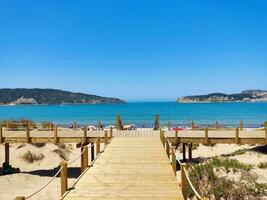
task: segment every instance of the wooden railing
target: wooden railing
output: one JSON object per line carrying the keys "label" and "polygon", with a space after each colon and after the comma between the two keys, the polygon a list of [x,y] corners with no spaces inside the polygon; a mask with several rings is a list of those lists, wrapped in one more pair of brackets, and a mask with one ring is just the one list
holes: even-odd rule
{"label": "wooden railing", "polygon": [[[85,171],[89,168],[88,161],[88,148],[91,147],[91,151],[95,146],[96,152],[96,156],[91,156],[91,165],[94,163],[101,153],[100,148],[100,137],[98,137],[95,142],[96,143],[86,145],[82,144],[81,147],[81,153],[75,158],[71,161],[67,162],[66,161],[62,161],[60,162],[59,169],[51,179],[43,186],[27,197],[21,196],[16,197],[15,200],[24,200],[29,199],[34,196],[38,193],[42,191],[44,189],[60,174],[61,196],[63,196],[67,193],[69,188],[73,188],[72,187],[68,187],[68,166],[70,165],[80,158],[81,160],[81,174],[79,178],[78,179],[82,176]],[[104,137],[105,143],[105,148],[109,143],[112,138],[112,127],[110,130],[110,137],[108,137],[108,131],[105,131]],[[87,134],[87,128],[84,128],[84,136],[86,142]],[[56,143],[57,133],[57,127],[54,132],[55,134],[55,141]],[[74,186],[76,183],[75,181]]]}
{"label": "wooden railing", "polygon": [[170,151],[171,153],[171,161],[172,167],[175,175],[176,177],[177,169],[177,162],[180,167],[181,173],[181,188],[184,199],[187,199],[188,195],[188,187],[189,185],[197,198],[198,199],[205,200],[208,198],[201,197],[194,187],[189,177],[188,173],[186,169],[186,165],[185,163],[181,163],[179,159],[177,160],[176,158],[175,147],[172,147],[171,144],[168,139],[164,134],[164,132],[161,128],[160,131],[160,139],[168,157],[170,160]]}

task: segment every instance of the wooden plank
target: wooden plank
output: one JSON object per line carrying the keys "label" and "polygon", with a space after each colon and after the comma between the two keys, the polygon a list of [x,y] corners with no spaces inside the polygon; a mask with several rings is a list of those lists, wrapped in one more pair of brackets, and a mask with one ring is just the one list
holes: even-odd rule
{"label": "wooden plank", "polygon": [[73,190],[70,191],[63,199],[76,200],[80,198],[83,200],[104,199],[108,198],[109,199],[183,199],[183,197],[175,177],[172,167],[161,143],[161,138],[156,137],[144,138],[129,137],[127,138],[115,137],[96,161],[91,168],[86,171],[76,184]]}

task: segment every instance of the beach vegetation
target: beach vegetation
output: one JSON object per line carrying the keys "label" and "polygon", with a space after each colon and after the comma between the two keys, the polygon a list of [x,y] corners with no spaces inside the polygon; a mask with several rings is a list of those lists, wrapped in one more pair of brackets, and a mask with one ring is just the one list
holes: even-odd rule
{"label": "beach vegetation", "polygon": [[[261,183],[256,182],[257,176],[250,173],[252,166],[238,161],[234,159],[228,159],[215,157],[211,159],[204,163],[198,164],[190,164],[187,168],[191,182],[202,197],[206,197],[210,199],[215,199],[222,200],[220,199],[232,200],[259,199],[263,196],[267,195],[267,184]],[[188,187],[188,194],[190,199],[194,198],[194,194],[189,185]]]}
{"label": "beach vegetation", "polygon": [[228,155],[230,156],[234,156],[246,154],[245,153],[249,150],[247,149],[243,148],[245,149],[240,149],[233,152]]}
{"label": "beach vegetation", "polygon": [[232,170],[234,173],[238,172],[238,170],[250,171],[253,167],[252,165],[243,163],[238,161],[239,160],[233,159],[228,159],[230,158],[223,159],[217,158],[219,157],[214,157],[209,161],[213,168],[218,169],[216,170],[222,169],[228,173]]}
{"label": "beach vegetation", "polygon": [[39,154],[31,152],[32,151],[27,151],[26,153],[21,156],[21,157],[25,162],[30,163],[34,163],[34,162],[43,160],[44,156],[43,154]]}
{"label": "beach vegetation", "polygon": [[70,160],[69,159],[70,153],[71,153],[72,147],[71,145],[61,144],[57,144],[57,146],[58,148],[53,150],[52,152],[55,153],[61,158],[66,161]]}

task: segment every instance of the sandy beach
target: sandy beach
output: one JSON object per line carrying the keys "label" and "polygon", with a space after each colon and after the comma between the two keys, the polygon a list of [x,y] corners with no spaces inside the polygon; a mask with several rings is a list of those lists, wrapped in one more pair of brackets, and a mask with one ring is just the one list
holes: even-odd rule
{"label": "sandy beach", "polygon": [[[13,200],[17,196],[26,196],[26,197],[30,195],[51,180],[51,179],[57,171],[59,163],[63,160],[55,151],[62,149],[68,161],[75,159],[80,153],[80,148],[76,148],[76,144],[66,144],[66,147],[63,149],[54,144],[46,144],[41,147],[37,147],[33,145],[29,144],[12,144],[10,147],[10,163],[12,167],[19,168],[21,172],[16,174],[0,176],[0,200]],[[39,199],[50,200],[55,200],[60,198],[60,180],[57,176],[45,189],[29,199],[35,200]],[[69,173],[69,177],[68,181],[70,186],[74,183],[76,179],[80,174],[80,159],[79,159],[70,165]],[[29,151],[37,155],[43,155],[43,159],[32,163],[27,163],[22,157]],[[0,158],[0,163],[4,163],[4,147],[5,146],[1,145],[0,150],[1,151]],[[89,158],[90,160],[90,153]]]}

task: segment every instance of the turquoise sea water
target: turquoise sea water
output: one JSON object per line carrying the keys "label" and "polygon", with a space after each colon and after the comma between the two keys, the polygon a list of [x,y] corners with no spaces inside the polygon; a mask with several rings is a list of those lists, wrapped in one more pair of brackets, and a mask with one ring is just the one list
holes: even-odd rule
{"label": "turquoise sea water", "polygon": [[35,105],[13,106],[0,106],[0,120],[7,119],[15,119],[28,118],[38,122],[45,121],[52,121],[59,124],[67,124],[74,121],[80,124],[95,124],[99,121],[107,125],[110,124],[115,124],[115,117],[118,112],[121,116],[123,123],[133,123],[139,126],[144,125],[148,127],[152,126],[154,120],[154,116],[157,112],[160,116],[160,122],[162,125],[167,124],[169,120],[173,126],[189,123],[193,120],[200,124],[212,124],[216,121],[225,124],[238,124],[242,119],[245,124],[252,126],[261,124],[265,121],[267,121],[267,103],[191,103],[179,104],[172,102],[141,102],[139,103],[113,104],[114,105],[66,105],[62,106],[58,105]]}

